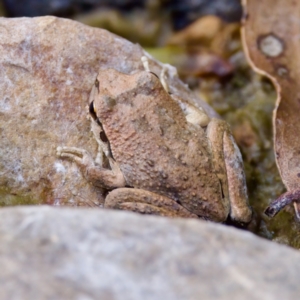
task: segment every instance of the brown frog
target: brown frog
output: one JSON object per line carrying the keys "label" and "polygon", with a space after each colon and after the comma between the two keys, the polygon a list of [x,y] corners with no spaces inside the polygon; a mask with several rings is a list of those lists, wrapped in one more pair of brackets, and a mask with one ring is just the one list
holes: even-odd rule
{"label": "brown frog", "polygon": [[58,155],[63,158],[67,158],[77,163],[86,178],[95,185],[112,191],[105,198],[105,207],[166,216],[191,217],[198,217],[222,223],[230,216],[233,221],[247,223],[251,220],[252,212],[247,203],[247,192],[242,160],[239,150],[234,141],[227,123],[219,119],[209,118],[203,109],[169,92],[164,70],[160,78],[149,70],[147,58],[143,58],[145,69],[132,75],[124,74],[112,69],[103,70],[98,75],[90,97],[90,112],[93,118],[92,129],[100,146],[100,157],[103,152],[109,162],[109,167],[104,169],[101,158],[96,164],[88,151],[72,147],[57,147]]}

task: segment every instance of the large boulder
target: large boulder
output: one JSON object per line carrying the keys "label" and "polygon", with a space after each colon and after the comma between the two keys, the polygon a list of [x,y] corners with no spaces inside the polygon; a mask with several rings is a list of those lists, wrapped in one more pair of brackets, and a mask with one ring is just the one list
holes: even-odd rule
{"label": "large boulder", "polygon": [[0,299],[100,299],[104,300],[177,299],[298,299],[300,292],[299,278],[300,274],[300,253],[285,246],[272,243],[257,237],[250,233],[225,226],[199,220],[173,219],[151,216],[144,216],[128,212],[93,209],[36,207],[5,208],[0,211]]}

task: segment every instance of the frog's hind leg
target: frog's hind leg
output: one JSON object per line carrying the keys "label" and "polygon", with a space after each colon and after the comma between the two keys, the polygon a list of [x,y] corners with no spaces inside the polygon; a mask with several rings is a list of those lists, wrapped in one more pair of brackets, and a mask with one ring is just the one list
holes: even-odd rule
{"label": "frog's hind leg", "polygon": [[169,198],[156,194],[152,192],[140,189],[128,188],[119,188],[110,192],[105,200],[104,208],[108,208],[131,211],[140,213],[144,214],[148,214],[171,217],[198,218],[198,216],[190,212],[183,207],[175,201]]}
{"label": "frog's hind leg", "polygon": [[248,197],[245,176],[241,154],[233,138],[228,125],[225,121],[213,118],[208,125],[207,130],[207,135],[210,142],[213,163],[215,171],[221,183],[224,196],[224,205],[229,207],[230,203],[230,216],[233,221],[244,223],[250,222],[252,217],[252,211],[248,204]]}

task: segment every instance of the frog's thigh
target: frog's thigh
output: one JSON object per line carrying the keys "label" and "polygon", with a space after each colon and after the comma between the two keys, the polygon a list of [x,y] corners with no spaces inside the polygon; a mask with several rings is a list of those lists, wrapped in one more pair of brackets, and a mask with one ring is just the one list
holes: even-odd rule
{"label": "frog's thigh", "polygon": [[248,204],[248,198],[243,163],[240,151],[235,142],[230,131],[229,126],[225,121],[217,119],[212,119],[209,124],[207,130],[208,137],[211,143],[214,167],[217,171],[217,174],[221,182],[225,197],[229,197],[230,205],[230,217],[234,220],[240,222],[249,222],[252,216],[252,212]]}
{"label": "frog's thigh", "polygon": [[198,216],[190,212],[180,205],[175,201],[169,198],[144,190],[140,189],[128,188],[119,188],[110,192],[106,198],[104,206],[105,208],[109,208],[123,210],[127,210],[141,213],[145,214],[149,214],[172,217],[198,218]]}

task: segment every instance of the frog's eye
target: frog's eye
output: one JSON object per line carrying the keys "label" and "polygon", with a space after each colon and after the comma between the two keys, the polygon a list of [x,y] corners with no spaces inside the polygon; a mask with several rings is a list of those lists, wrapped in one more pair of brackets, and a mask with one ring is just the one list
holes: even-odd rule
{"label": "frog's eye", "polygon": [[98,79],[97,78],[95,81],[95,86],[98,90],[99,93],[100,83]]}
{"label": "frog's eye", "polygon": [[100,138],[102,142],[107,143],[108,141],[108,139],[104,131],[101,131],[100,134]]}
{"label": "frog's eye", "polygon": [[92,101],[89,106],[89,112],[92,117],[95,121],[97,120],[97,116],[94,108],[94,101]]}

